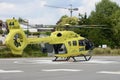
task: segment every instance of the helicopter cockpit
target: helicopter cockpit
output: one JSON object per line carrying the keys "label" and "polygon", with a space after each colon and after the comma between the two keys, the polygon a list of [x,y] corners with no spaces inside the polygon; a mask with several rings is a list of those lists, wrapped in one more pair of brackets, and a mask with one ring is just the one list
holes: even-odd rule
{"label": "helicopter cockpit", "polygon": [[85,46],[85,50],[92,50],[94,48],[94,44],[90,41],[87,39],[83,39],[85,40],[79,40],[78,43],[79,41],[79,46]]}

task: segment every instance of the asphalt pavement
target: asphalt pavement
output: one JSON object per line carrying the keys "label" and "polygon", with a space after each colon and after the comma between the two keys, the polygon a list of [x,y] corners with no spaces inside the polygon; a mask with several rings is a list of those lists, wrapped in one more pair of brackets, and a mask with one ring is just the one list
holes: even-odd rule
{"label": "asphalt pavement", "polygon": [[93,56],[93,58],[89,61],[84,61],[83,58],[79,58],[79,61],[77,62],[72,62],[72,58],[70,61],[60,61],[54,62],[51,60],[55,58],[49,57],[51,58],[12,58],[0,59],[0,80],[120,80],[120,56]]}

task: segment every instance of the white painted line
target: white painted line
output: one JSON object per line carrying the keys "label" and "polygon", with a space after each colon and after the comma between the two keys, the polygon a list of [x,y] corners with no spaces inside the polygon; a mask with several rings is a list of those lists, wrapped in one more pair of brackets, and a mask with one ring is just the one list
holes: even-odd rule
{"label": "white painted line", "polygon": [[54,62],[51,60],[22,60],[20,61],[19,59],[18,61],[14,61],[13,63],[18,64],[58,64],[69,63],[71,62]]}
{"label": "white painted line", "polygon": [[99,60],[91,60],[86,62],[87,63],[93,63],[102,64],[106,64],[115,63],[119,63],[116,61],[111,61]]}
{"label": "white painted line", "polygon": [[43,63],[47,64],[59,64],[68,63],[66,62],[54,62],[51,60],[33,60],[34,64],[35,63],[45,64]]}
{"label": "white painted line", "polygon": [[109,74],[119,74],[120,76],[120,71],[115,71],[117,72],[113,71],[101,71],[96,73],[100,73]]}
{"label": "white painted line", "polygon": [[1,60],[7,61],[5,60],[10,61],[19,60],[23,60],[23,58],[14,58],[16,59],[12,58],[8,59],[6,58],[2,58],[4,59],[0,59]]}
{"label": "white painted line", "polygon": [[17,70],[0,70],[0,73],[14,73],[23,72],[25,71]]}
{"label": "white painted line", "polygon": [[71,72],[69,71],[74,72],[82,71],[84,70],[72,69],[43,69],[42,71],[50,72],[54,72],[57,71],[55,72],[60,71],[68,71]]}

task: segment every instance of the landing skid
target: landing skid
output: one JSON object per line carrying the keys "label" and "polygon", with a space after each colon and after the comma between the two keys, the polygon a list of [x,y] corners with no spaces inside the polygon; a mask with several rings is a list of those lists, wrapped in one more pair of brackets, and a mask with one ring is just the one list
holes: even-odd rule
{"label": "landing skid", "polygon": [[91,55],[87,56],[89,55],[85,56],[84,54],[85,61],[89,61],[90,60],[92,56]]}
{"label": "landing skid", "polygon": [[[57,59],[60,58],[55,56],[55,59],[52,61],[69,61],[70,59],[71,58],[73,59],[73,62],[78,62],[78,59],[77,61],[73,55],[73,57],[68,57],[60,60],[61,59]],[[85,61],[89,61],[91,59],[92,55],[81,55],[84,57]]]}
{"label": "landing skid", "polygon": [[62,59],[64,58],[61,59],[57,59],[59,58],[55,56],[55,59],[51,61],[67,61],[71,58],[69,57]]}

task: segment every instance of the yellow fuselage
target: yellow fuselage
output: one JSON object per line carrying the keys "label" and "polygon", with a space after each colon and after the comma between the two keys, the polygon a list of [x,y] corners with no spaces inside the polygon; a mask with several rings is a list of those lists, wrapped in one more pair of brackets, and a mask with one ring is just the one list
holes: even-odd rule
{"label": "yellow fuselage", "polygon": [[79,56],[79,55],[87,53],[87,50],[85,50],[85,45],[80,45],[79,41],[81,40],[85,40],[85,38],[80,36],[74,32],[72,31],[56,31],[52,33],[51,34],[49,37],[41,38],[27,38],[23,30],[20,26],[17,20],[15,19],[10,19],[6,21],[7,23],[7,27],[8,25],[9,32],[7,36],[5,41],[6,45],[10,48],[13,54],[16,54],[21,55],[25,47],[29,44],[44,43],[48,43],[52,45],[55,45],[60,44],[64,45],[66,49],[66,53],[62,54],[59,54],[59,53],[54,56],[63,57],[75,56]]}

